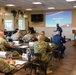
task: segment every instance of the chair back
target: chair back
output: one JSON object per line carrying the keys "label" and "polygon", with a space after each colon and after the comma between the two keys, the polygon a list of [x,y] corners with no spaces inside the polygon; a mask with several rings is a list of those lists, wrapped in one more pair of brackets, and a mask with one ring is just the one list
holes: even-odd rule
{"label": "chair back", "polygon": [[36,75],[37,66],[39,68],[40,74],[38,75],[43,75],[41,74],[42,70],[43,70],[45,74],[46,75],[46,73],[47,65],[42,63],[41,57],[42,59],[42,54],[40,53],[34,53],[34,56],[38,57],[37,58],[37,64],[35,61],[33,64],[35,68],[35,73]]}
{"label": "chair back", "polygon": [[39,59],[41,63],[41,59],[42,55],[41,53],[35,53],[33,54],[36,58],[37,56],[38,61]]}

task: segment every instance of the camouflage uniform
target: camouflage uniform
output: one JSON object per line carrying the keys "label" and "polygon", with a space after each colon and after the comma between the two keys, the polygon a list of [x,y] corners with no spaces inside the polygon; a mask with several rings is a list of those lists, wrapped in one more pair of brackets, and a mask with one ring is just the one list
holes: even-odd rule
{"label": "camouflage uniform", "polygon": [[0,51],[6,51],[8,47],[9,49],[10,45],[9,44],[6,40],[6,39],[0,37]]}
{"label": "camouflage uniform", "polygon": [[48,43],[43,41],[38,41],[34,43],[34,53],[42,53],[42,60],[44,63],[48,63],[49,66],[50,64],[50,58],[49,54],[46,53],[52,50]]}
{"label": "camouflage uniform", "polygon": [[7,73],[13,70],[14,70],[15,67],[12,65],[10,65],[7,63],[1,58],[0,59],[0,71],[4,73]]}
{"label": "camouflage uniform", "polygon": [[19,39],[23,37],[22,36],[21,34],[17,32],[18,33],[16,33],[11,36],[12,40],[16,41],[19,40],[21,40]]}
{"label": "camouflage uniform", "polygon": [[45,40],[46,42],[50,42],[50,39],[49,38],[45,36]]}
{"label": "camouflage uniform", "polygon": [[21,39],[24,40],[29,41],[33,41],[35,37],[31,34],[27,34]]}

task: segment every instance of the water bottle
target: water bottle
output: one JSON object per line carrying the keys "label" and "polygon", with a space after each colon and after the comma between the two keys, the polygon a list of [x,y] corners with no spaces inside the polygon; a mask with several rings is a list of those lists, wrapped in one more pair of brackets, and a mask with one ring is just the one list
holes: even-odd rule
{"label": "water bottle", "polygon": [[12,64],[12,54],[10,54],[9,57],[10,63],[8,64]]}
{"label": "water bottle", "polygon": [[31,53],[30,48],[27,48],[26,52],[28,57],[28,61],[30,61],[31,57]]}

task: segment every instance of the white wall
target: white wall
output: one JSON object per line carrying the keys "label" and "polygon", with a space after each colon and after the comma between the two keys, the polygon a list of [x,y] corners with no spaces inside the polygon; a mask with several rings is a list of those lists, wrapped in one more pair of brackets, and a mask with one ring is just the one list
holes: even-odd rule
{"label": "white wall", "polygon": [[[34,30],[36,30],[36,32],[40,33],[41,31],[45,31],[46,36],[51,37],[53,37],[51,36],[55,34],[55,32],[52,32],[57,28],[47,27],[34,27]],[[67,27],[68,28],[62,28],[63,30],[62,36],[64,36],[65,34],[66,38],[71,38],[69,39],[74,40],[74,33],[73,35],[72,30],[76,30],[76,28],[69,27],[71,28]]]}

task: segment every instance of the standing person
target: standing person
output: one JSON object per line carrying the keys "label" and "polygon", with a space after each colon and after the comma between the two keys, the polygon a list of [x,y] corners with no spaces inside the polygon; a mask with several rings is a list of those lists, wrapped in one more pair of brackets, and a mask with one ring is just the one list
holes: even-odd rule
{"label": "standing person", "polygon": [[58,25],[60,24],[56,24],[57,30],[56,28],[55,33],[56,31],[60,31],[60,36],[62,36],[63,29],[62,31],[62,28]]}
{"label": "standing person", "polygon": [[50,69],[51,66],[49,65],[51,65],[50,60],[51,60],[50,57],[47,52],[50,51],[52,51],[52,49],[47,42],[43,41],[45,40],[45,37],[42,35],[38,35],[38,42],[37,40],[34,44],[34,53],[41,53],[42,55],[42,59],[40,59],[44,62],[42,63],[47,63],[48,67],[47,70],[47,74],[52,72]]}

